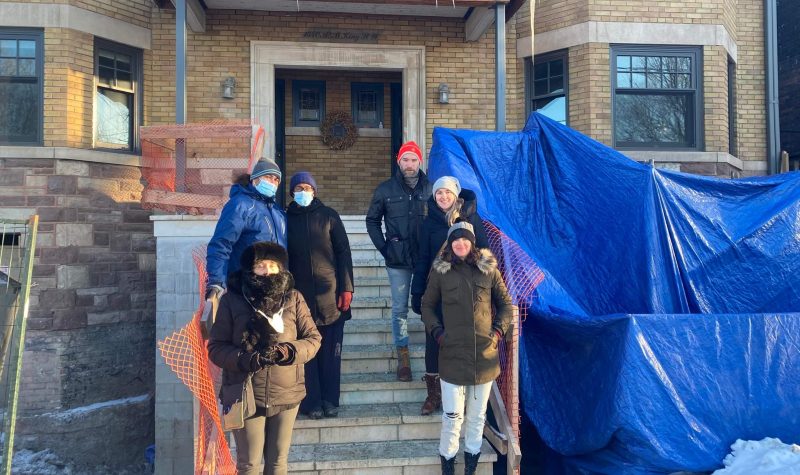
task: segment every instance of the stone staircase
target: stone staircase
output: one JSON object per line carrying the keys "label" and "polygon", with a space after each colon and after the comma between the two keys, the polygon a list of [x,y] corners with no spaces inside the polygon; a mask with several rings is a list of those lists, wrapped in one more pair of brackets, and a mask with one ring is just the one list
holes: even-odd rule
{"label": "stone staircase", "polygon": [[[425,384],[420,379],[424,373],[424,329],[419,316],[410,312],[408,322],[413,379],[410,383],[397,382],[395,377],[396,359],[392,338],[390,288],[382,257],[374,248],[366,232],[364,216],[342,216],[349,237],[354,261],[355,291],[352,307],[353,319],[346,323],[342,356],[341,405],[338,417],[313,420],[301,415],[296,421],[289,461],[289,472],[294,475],[375,474],[386,475],[441,474],[438,453],[441,413],[420,417],[419,410],[426,395]],[[492,473],[492,464],[498,457],[485,440],[477,474],[487,475]],[[463,473],[463,443],[457,459],[456,473]]]}

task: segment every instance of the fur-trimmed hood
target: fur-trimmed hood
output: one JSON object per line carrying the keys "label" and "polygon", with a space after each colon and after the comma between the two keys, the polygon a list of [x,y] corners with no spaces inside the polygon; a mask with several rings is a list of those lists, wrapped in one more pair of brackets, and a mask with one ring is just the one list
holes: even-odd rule
{"label": "fur-trimmed hood", "polygon": [[[480,258],[478,260],[476,264],[477,267],[483,274],[488,275],[494,272],[497,267],[497,261],[492,252],[488,249],[479,249]],[[441,252],[435,259],[432,265],[433,270],[441,274],[445,274],[451,270],[453,264],[444,260]]]}

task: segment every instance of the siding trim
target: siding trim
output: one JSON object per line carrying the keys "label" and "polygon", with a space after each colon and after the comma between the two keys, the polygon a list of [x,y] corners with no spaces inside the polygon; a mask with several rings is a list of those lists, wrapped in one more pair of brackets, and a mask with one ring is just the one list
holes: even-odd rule
{"label": "siding trim", "polygon": [[[723,46],[733,61],[737,61],[737,44],[723,25],[705,24],[683,24],[608,22],[590,21],[534,35],[535,55],[589,43],[640,44],[711,46]],[[532,57],[530,36],[517,39],[517,58]]]}
{"label": "siding trim", "polygon": [[142,49],[151,49],[151,30],[97,13],[70,5],[34,4],[11,2],[9,3],[0,3],[0,17],[4,26],[15,27],[60,28],[72,29],[107,39],[126,45]]}

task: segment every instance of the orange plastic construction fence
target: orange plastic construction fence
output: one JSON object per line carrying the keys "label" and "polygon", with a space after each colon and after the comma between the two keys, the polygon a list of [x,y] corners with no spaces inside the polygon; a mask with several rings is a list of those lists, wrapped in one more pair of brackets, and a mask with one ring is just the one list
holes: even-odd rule
{"label": "orange plastic construction fence", "polygon": [[141,127],[142,155],[142,174],[146,184],[142,196],[142,205],[147,208],[171,212],[186,212],[192,214],[213,214],[220,209],[227,199],[230,187],[240,175],[249,174],[257,160],[263,155],[265,133],[263,128],[248,121],[218,121],[214,122],[179,125],[164,125]]}
{"label": "orange plastic construction fence", "polygon": [[532,259],[514,242],[489,221],[483,221],[491,249],[497,259],[499,268],[506,284],[512,300],[519,310],[519,318],[514,323],[512,335],[500,344],[500,352],[501,374],[497,381],[516,439],[519,440],[520,413],[518,387],[518,362],[516,357],[518,353],[521,325],[527,316],[527,309],[537,287],[544,279],[544,274]]}
{"label": "orange plastic construction fence", "polygon": [[180,380],[188,387],[199,403],[199,410],[197,421],[195,475],[236,475],[236,465],[233,459],[223,431],[219,415],[215,388],[219,386],[221,370],[209,361],[206,345],[202,335],[200,318],[206,303],[202,296],[205,290],[206,273],[205,269],[206,249],[203,245],[192,252],[199,276],[200,305],[194,314],[192,320],[184,327],[158,343],[159,349],[167,364],[177,375]]}

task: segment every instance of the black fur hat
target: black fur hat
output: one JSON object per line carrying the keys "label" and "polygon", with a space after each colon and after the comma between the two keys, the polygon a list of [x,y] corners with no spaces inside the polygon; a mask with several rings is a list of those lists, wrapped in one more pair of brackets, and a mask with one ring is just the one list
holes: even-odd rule
{"label": "black fur hat", "polygon": [[240,260],[241,268],[249,270],[252,269],[255,263],[262,260],[271,260],[280,264],[283,270],[286,270],[288,266],[288,255],[286,249],[277,243],[264,241],[255,243],[246,249],[241,256]]}

